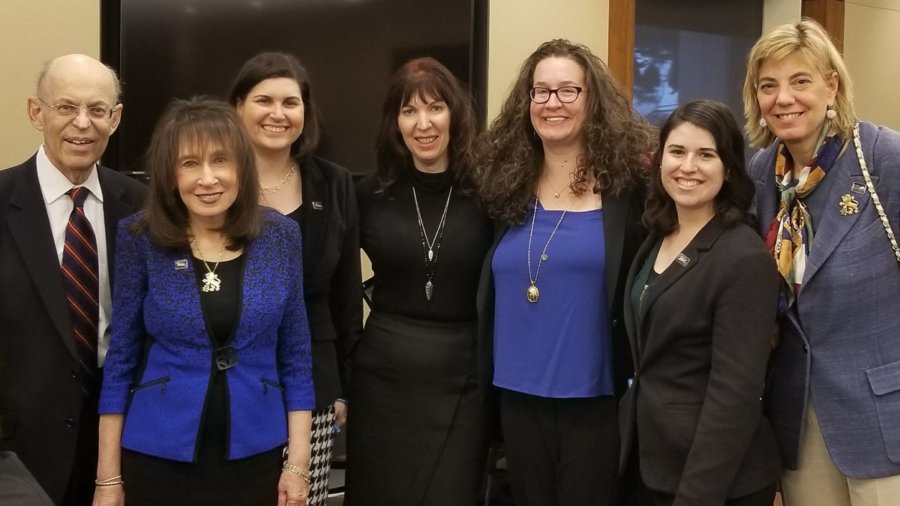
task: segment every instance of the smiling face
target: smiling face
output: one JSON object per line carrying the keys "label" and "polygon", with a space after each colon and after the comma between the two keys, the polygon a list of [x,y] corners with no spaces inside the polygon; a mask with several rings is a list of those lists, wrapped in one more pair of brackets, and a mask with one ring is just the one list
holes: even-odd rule
{"label": "smiling face", "polygon": [[[121,115],[121,105],[116,104],[116,86],[113,74],[98,61],[83,55],[69,55],[54,60],[49,66],[39,86],[38,96],[29,98],[28,103],[29,118],[34,127],[42,132],[45,153],[56,168],[74,183],[79,183],[86,179],[94,165],[105,151],[109,138],[118,126]],[[92,117],[87,109],[96,106],[111,110],[111,115],[104,117]],[[74,116],[65,117],[58,105],[62,104],[73,105],[79,108]]]}
{"label": "smiling face", "polygon": [[451,113],[448,106],[443,100],[439,100],[427,95],[423,99],[416,92],[407,103],[400,108],[397,121],[404,143],[412,156],[415,167],[420,171],[436,173],[445,171],[449,163],[448,147],[450,140]]}
{"label": "smiling face", "polygon": [[530,102],[530,115],[533,128],[546,146],[559,147],[570,147],[580,145],[582,132],[586,114],[587,93],[590,91],[585,88],[585,74],[583,68],[575,61],[569,58],[552,56],[541,60],[535,68],[532,86],[554,89],[566,86],[583,87],[582,91],[574,102],[562,103],[556,93],[552,94],[547,102],[542,104]]}
{"label": "smiling face", "polygon": [[181,141],[175,173],[178,192],[187,209],[189,224],[194,227],[204,227],[210,229],[220,229],[225,222],[228,210],[236,200],[238,191],[237,163],[234,154],[215,144],[208,142],[193,142]]}
{"label": "smiling face", "polygon": [[295,80],[288,78],[270,78],[260,82],[249,91],[245,99],[237,104],[237,110],[244,126],[257,152],[263,151],[274,152],[290,151],[291,145],[302,135],[304,124],[304,105],[299,85]]}
{"label": "smiling face", "polygon": [[680,219],[687,213],[700,213],[708,218],[715,214],[715,199],[724,184],[725,169],[717,151],[715,139],[710,132],[689,122],[684,122],[671,130],[665,142],[660,167],[661,182],[667,194],[673,200]]}
{"label": "smiling face", "polygon": [[773,134],[786,144],[792,155],[798,163],[806,163],[814,154],[815,144],[824,124],[827,106],[833,105],[838,87],[838,79],[836,74],[826,77],[812,65],[800,54],[795,52],[780,60],[765,60],[759,68],[759,78],[757,86],[757,99],[762,115]]}

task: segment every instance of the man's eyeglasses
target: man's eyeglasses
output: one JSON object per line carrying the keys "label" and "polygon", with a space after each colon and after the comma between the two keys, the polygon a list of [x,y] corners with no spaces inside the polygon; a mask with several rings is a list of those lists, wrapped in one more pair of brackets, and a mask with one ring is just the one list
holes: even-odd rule
{"label": "man's eyeglasses", "polygon": [[553,89],[542,87],[534,87],[529,90],[529,96],[534,103],[541,104],[547,103],[552,95],[555,94],[560,102],[565,103],[571,103],[575,101],[583,90],[583,87],[573,86],[566,86]]}
{"label": "man's eyeglasses", "polygon": [[50,104],[39,98],[38,100],[44,104],[59,117],[68,119],[76,117],[83,108],[89,118],[97,120],[110,119],[115,109],[116,108],[105,104],[83,105],[77,105],[63,102],[55,104]]}

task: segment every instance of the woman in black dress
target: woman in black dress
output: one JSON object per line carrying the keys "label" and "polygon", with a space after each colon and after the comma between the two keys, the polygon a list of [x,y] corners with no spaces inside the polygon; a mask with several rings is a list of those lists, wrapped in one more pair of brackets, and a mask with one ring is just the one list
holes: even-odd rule
{"label": "woman in black dress", "polygon": [[236,77],[229,96],[254,147],[261,204],[279,211],[299,224],[303,235],[303,260],[305,301],[309,317],[316,409],[313,413],[310,472],[312,476],[308,506],[324,506],[327,500],[334,425],[339,429],[345,423],[347,410],[344,391],[350,354],[362,331],[362,306],[357,205],[350,174],[346,169],[314,155],[319,139],[319,125],[306,69],[290,54],[269,52],[256,55],[246,62]]}
{"label": "woman in black dress", "polygon": [[473,200],[470,155],[476,131],[476,121],[468,93],[448,70],[430,57],[409,61],[396,73],[386,99],[378,142],[378,171],[358,183],[361,245],[371,259],[374,272],[373,309],[353,359],[348,446],[347,505],[432,505],[467,506],[477,502],[485,459],[486,447],[476,381],[476,294],[480,267],[491,240],[492,224]]}

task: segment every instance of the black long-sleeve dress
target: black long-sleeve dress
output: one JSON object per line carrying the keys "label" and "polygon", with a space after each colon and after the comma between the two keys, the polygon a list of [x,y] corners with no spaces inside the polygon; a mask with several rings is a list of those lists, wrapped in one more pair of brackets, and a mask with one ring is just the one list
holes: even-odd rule
{"label": "black long-sleeve dress", "polygon": [[[485,460],[486,446],[476,380],[476,295],[481,265],[492,238],[492,223],[473,201],[455,187],[447,205],[451,184],[447,174],[426,174],[412,169],[383,193],[374,174],[357,184],[360,214],[361,245],[371,260],[375,277],[372,312],[366,324],[364,336],[354,354],[348,439],[347,503],[355,506],[378,505],[441,505],[464,506],[476,503]],[[414,187],[424,227],[436,255],[430,301],[426,293],[426,254],[417,217]],[[445,229],[436,235],[446,205]]]}

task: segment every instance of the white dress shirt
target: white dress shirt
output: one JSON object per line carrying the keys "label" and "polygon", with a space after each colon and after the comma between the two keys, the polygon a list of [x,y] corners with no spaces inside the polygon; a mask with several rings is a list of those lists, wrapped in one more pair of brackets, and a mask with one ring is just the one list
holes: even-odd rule
{"label": "white dress shirt", "polygon": [[84,203],[84,212],[92,227],[95,235],[98,256],[99,288],[98,359],[98,366],[102,368],[109,343],[108,333],[111,308],[111,292],[109,284],[109,278],[105,224],[103,204],[103,195],[95,165],[86,181],[80,185],[74,185],[52,164],[41,145],[36,155],[37,175],[47,211],[58,260],[61,266],[64,247],[66,226],[74,206],[73,201],[66,193],[75,186],[83,186],[89,190],[89,194]]}

